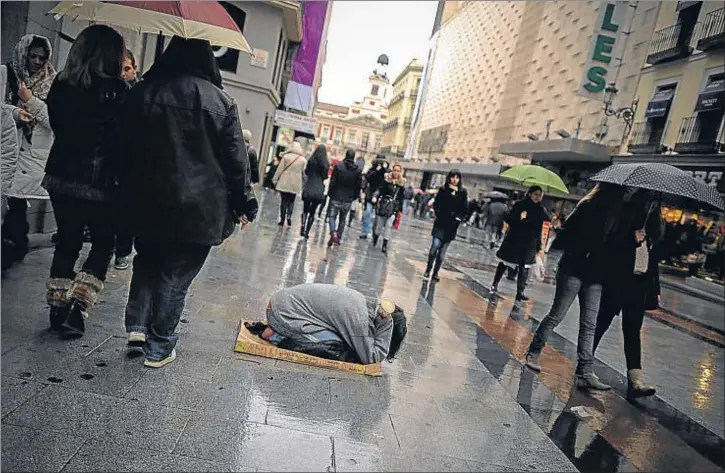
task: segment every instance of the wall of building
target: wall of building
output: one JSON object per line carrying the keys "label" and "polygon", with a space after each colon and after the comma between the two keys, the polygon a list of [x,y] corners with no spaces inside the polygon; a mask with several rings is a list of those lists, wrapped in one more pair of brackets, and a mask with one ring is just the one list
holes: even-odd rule
{"label": "wall of building", "polygon": [[410,134],[412,118],[422,74],[422,66],[415,59],[405,67],[393,84],[391,101],[388,106],[388,119],[384,128],[382,150],[387,154],[393,155],[405,153]]}
{"label": "wall of building", "polygon": [[[600,3],[592,1],[520,2],[489,1],[485,2],[465,2],[454,9],[455,14],[438,30],[430,80],[425,90],[425,100],[415,141],[413,159],[494,162],[510,165],[520,163],[520,159],[498,155],[498,148],[502,143],[524,141],[530,133],[545,140],[548,122],[552,139],[556,130],[564,129],[574,137],[579,127],[579,138],[600,142],[597,133],[604,118],[602,102],[587,99],[577,94],[588,54]],[[660,2],[639,2],[617,81],[618,93],[614,105],[620,107],[630,104],[634,97],[639,73],[646,57],[648,42],[655,25]],[[420,138],[425,131],[449,125],[445,147],[439,152],[419,152]],[[622,138],[624,123],[610,118],[602,144],[618,146]]]}

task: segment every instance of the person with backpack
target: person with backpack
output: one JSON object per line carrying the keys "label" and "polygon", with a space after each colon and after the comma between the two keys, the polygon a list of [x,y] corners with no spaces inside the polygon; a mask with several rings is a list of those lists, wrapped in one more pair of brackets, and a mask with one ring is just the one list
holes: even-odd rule
{"label": "person with backpack", "polygon": [[397,163],[393,165],[391,173],[385,174],[383,181],[375,192],[371,202],[375,207],[376,216],[373,231],[373,246],[376,246],[380,236],[382,233],[383,241],[381,250],[385,254],[387,254],[389,242],[392,236],[392,232],[393,226],[397,213],[402,211],[406,180],[402,175],[403,169],[401,164]]}
{"label": "person with backpack", "polygon": [[361,192],[362,184],[362,171],[355,162],[355,149],[348,149],[345,155],[345,159],[334,166],[330,182],[328,194],[330,199],[330,216],[329,220],[330,236],[328,246],[338,246],[344,230],[347,217],[352,203]]}

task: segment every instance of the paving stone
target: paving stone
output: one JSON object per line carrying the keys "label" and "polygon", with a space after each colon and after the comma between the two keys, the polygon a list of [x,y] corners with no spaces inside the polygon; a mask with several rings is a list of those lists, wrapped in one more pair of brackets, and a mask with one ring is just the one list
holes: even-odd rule
{"label": "paving stone", "polygon": [[0,397],[2,401],[2,417],[4,417],[26,401],[36,395],[46,387],[44,384],[34,382],[26,379],[7,376],[2,376],[2,389]]}
{"label": "paving stone", "polygon": [[60,471],[66,463],[76,452],[83,445],[84,439],[61,433],[41,430],[13,425],[2,424],[2,472],[15,472]]}
{"label": "paving stone", "polygon": [[402,472],[414,471],[419,472],[460,472],[469,471],[467,462],[456,458],[441,456],[434,456],[422,454],[413,454],[400,449],[395,445],[381,448],[377,446],[335,438],[334,442],[335,450],[335,466],[337,472],[358,472],[369,471]]}

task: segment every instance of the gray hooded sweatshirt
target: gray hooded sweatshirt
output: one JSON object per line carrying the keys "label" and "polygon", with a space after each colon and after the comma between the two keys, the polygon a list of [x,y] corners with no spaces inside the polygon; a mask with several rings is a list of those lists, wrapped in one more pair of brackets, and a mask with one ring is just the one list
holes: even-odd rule
{"label": "gray hooded sweatshirt", "polygon": [[384,318],[377,316],[376,307],[369,307],[365,297],[359,292],[344,286],[315,283],[300,285],[283,289],[272,296],[271,309],[268,313],[267,322],[276,333],[285,338],[317,341],[313,334],[324,331],[330,331],[337,335],[355,351],[363,364],[381,363],[388,355],[392,334],[393,322],[391,317]]}

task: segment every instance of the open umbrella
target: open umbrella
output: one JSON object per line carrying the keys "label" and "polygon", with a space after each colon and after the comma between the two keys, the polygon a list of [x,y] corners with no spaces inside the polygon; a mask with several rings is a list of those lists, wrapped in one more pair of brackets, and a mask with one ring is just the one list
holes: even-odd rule
{"label": "open umbrella", "polygon": [[673,166],[662,163],[626,163],[610,165],[589,179],[595,182],[602,182],[650,190],[676,196],[683,197],[707,204],[721,210],[725,210],[725,202],[716,189],[696,179],[691,175]]}
{"label": "open umbrella", "polygon": [[48,13],[55,15],[56,21],[65,15],[73,20],[79,20],[105,24],[125,28],[139,32],[208,40],[212,45],[223,46],[251,53],[251,48],[235,22],[219,2],[177,1],[84,1],[61,1]]}
{"label": "open umbrella", "polygon": [[499,175],[516,182],[526,187],[536,185],[540,186],[545,192],[550,192],[552,189],[568,195],[569,191],[560,177],[552,171],[537,165],[520,165],[511,168]]}
{"label": "open umbrella", "polygon": [[494,200],[506,200],[510,198],[507,194],[497,191],[488,191],[490,192],[485,192],[483,195],[484,198],[488,198]]}

